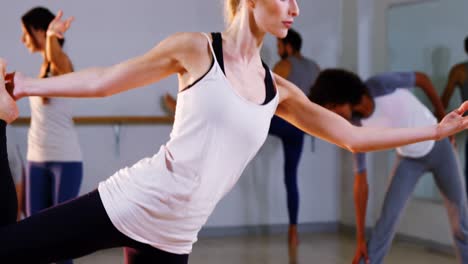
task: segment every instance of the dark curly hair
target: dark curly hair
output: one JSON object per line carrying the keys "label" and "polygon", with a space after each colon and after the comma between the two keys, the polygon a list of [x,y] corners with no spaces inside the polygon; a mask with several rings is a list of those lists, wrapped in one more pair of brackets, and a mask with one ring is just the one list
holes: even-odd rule
{"label": "dark curly hair", "polygon": [[329,104],[345,104],[349,103],[352,105],[358,105],[363,95],[369,94],[369,90],[363,81],[355,74],[349,71],[342,69],[327,69],[320,73],[320,74],[310,91],[309,98],[311,101],[322,106]]}

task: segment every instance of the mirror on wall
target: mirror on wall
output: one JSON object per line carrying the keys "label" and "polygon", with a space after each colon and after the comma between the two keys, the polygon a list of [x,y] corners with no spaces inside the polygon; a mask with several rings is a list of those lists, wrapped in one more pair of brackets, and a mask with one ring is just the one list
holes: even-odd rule
{"label": "mirror on wall", "polygon": [[[393,71],[420,71],[426,73],[432,80],[439,94],[442,95],[448,80],[449,72],[454,65],[467,62],[468,57],[464,49],[464,41],[468,34],[468,0],[432,0],[430,1],[419,1],[413,4],[395,5],[388,9],[387,16],[388,34],[387,38],[388,46],[388,70]],[[414,194],[418,198],[438,201],[442,199],[431,174],[427,173],[419,182]],[[465,145],[467,134],[462,133],[456,137],[457,151],[460,162],[460,168],[463,179],[465,175]],[[460,87],[457,87],[449,103],[449,110],[454,109],[461,101]],[[434,110],[429,100],[422,92],[415,89],[414,93],[422,102],[432,110]]]}

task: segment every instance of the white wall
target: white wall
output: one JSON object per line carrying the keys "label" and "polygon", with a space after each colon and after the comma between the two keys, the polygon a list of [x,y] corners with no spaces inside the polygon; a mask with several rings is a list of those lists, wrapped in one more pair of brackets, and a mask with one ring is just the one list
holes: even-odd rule
{"label": "white wall", "polygon": [[[0,30],[2,37],[0,44],[0,56],[8,58],[10,69],[20,70],[30,75],[36,75],[41,61],[40,55],[29,55],[20,42],[20,16],[31,7],[44,4],[55,12],[62,7],[66,16],[73,15],[76,19],[67,35],[66,48],[77,70],[92,66],[108,65],[145,52],[169,34],[180,31],[218,31],[223,30],[222,1],[204,0],[190,1],[184,0],[162,1],[143,0],[135,1],[125,0],[111,1],[35,1],[29,0],[17,1],[9,0],[0,11]],[[277,138],[269,138],[257,157],[249,166],[237,186],[220,204],[209,222],[208,226],[241,226],[245,225],[287,223],[287,215],[282,170],[283,163],[281,145]],[[141,158],[153,154],[168,138],[171,126],[133,126],[123,125],[121,129],[120,157],[116,153],[113,126],[88,126],[78,127],[78,133],[84,155],[85,175],[82,192],[86,192],[96,187],[98,182],[106,178],[119,168],[130,165]],[[307,138],[299,172],[301,203],[300,223],[335,222],[339,221],[340,199],[338,170],[340,161],[336,148],[320,141],[316,142],[316,150],[312,153],[310,138]],[[301,17],[297,19],[296,27],[304,36],[304,54],[315,59],[324,67],[337,66],[341,39],[340,0],[314,1],[301,1]],[[76,115],[164,115],[160,105],[160,96],[166,92],[176,93],[175,77],[156,84],[107,99],[83,99],[74,101]],[[265,40],[264,58],[271,66],[277,61],[275,39],[270,37]],[[25,154],[27,129],[20,126],[17,130],[17,140]],[[21,100],[20,107],[22,116],[29,116],[28,100]]]}

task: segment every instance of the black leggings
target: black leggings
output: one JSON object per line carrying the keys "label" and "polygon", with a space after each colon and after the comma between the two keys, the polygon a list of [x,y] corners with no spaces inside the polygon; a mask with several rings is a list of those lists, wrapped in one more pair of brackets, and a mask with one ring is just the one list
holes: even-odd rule
{"label": "black leggings", "polygon": [[45,263],[56,262],[61,260],[81,257],[102,249],[121,247],[129,247],[126,251],[126,264],[149,263],[178,264],[188,264],[188,255],[178,255],[162,251],[131,239],[124,235],[115,228],[109,218],[102,204],[98,191],[94,191],[86,195],[41,212],[17,223],[0,228],[0,259],[2,263]]}
{"label": "black leggings", "polygon": [[166,252],[128,238],[116,229],[110,220],[104,208],[98,191],[94,191],[86,195],[41,212],[16,223],[17,203],[15,189],[8,165],[5,130],[6,124],[0,121],[0,202],[1,206],[0,225],[0,263],[15,263],[20,264],[25,263],[48,263],[85,256],[99,250],[118,247],[126,247],[125,254],[126,264],[152,263],[157,264],[188,264],[188,255],[178,255]]}
{"label": "black leggings", "polygon": [[10,170],[8,159],[7,149],[6,128],[6,123],[2,120],[0,120],[0,226],[4,226],[6,225],[15,223],[17,218],[17,199],[15,186],[12,177]]}
{"label": "black leggings", "polygon": [[286,187],[287,197],[287,201],[290,224],[295,225],[298,223],[299,204],[299,194],[297,180],[297,175],[298,167],[302,152],[304,137],[304,132],[295,127],[279,117],[275,116],[272,119],[269,133],[278,137],[282,140],[285,161],[284,162],[284,180]]}

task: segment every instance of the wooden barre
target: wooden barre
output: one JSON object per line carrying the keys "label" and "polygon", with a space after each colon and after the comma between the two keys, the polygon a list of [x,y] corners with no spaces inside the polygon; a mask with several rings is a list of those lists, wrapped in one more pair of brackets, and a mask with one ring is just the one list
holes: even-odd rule
{"label": "wooden barre", "polygon": [[[131,124],[135,125],[156,124],[172,124],[175,119],[171,116],[85,116],[81,117],[75,117],[73,118],[76,125],[98,125],[121,124]],[[13,125],[19,126],[30,125],[31,117],[20,117],[11,124]]]}

